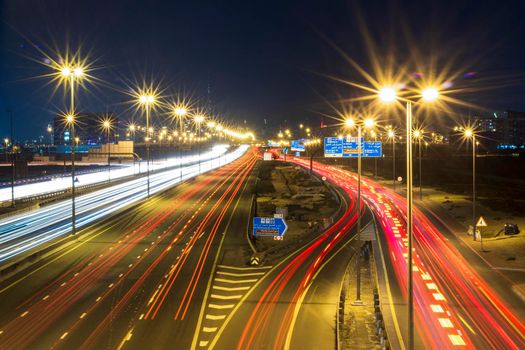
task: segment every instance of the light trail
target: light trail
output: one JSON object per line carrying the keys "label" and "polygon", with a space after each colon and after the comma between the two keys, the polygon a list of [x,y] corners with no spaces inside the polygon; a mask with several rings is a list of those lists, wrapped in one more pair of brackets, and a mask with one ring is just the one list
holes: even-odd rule
{"label": "light trail", "polygon": [[[112,181],[114,180],[146,173],[148,167],[143,160],[132,164],[127,164],[116,167],[109,170],[105,169],[95,172],[77,175],[78,183],[76,186],[84,186],[107,182],[110,177]],[[55,176],[51,179],[32,183],[18,185],[14,186],[14,194],[16,199],[28,198],[72,189],[71,188],[71,176]],[[178,172],[178,167],[197,163],[199,160],[199,155],[192,155],[180,158],[176,157],[163,160],[150,161],[150,172],[158,171],[167,168],[175,168]],[[227,152],[229,145],[216,145],[211,150],[200,155],[201,163],[215,159],[216,161],[219,157]],[[11,201],[11,187],[0,188],[0,202],[7,202]]]}
{"label": "light trail", "polygon": [[[132,272],[139,268],[141,264],[159,245],[164,248],[161,254],[146,269],[127,291],[111,308],[101,322],[97,323],[95,330],[83,341],[82,348],[90,348],[90,345],[114,318],[144,286],[146,280],[161,261],[165,259],[172,245],[194,229],[185,227],[194,220],[195,216],[216,193],[218,189],[224,186],[233,175],[239,178],[239,173],[245,173],[247,164],[244,160],[248,155],[236,162],[226,166],[207,176],[170,202],[169,206],[158,211],[148,211],[138,224],[123,232],[119,240],[95,253],[75,265],[20,305],[29,311],[22,317],[18,317],[2,327],[3,335],[0,339],[0,347],[19,348],[27,347],[48,329],[55,324],[77,303],[87,296],[93,294],[100,280],[107,280],[107,276],[114,276],[114,282],[108,281],[106,286],[98,296],[63,334],[72,334],[103,303]],[[115,271],[110,273],[115,267],[127,265],[123,261],[136,254],[129,254],[143,242],[151,240],[152,235],[156,237],[137,259],[119,274]],[[153,232],[190,198],[193,204],[181,214],[158,236]],[[185,219],[187,223],[171,241],[166,247],[164,240],[171,236],[175,228],[181,225]],[[63,343],[65,337],[60,337],[52,348],[57,347]],[[202,189],[206,190],[194,201],[195,194]],[[200,226],[200,220],[195,220],[195,224]],[[199,209],[195,210],[195,206],[200,203]]]}
{"label": "light trail", "polygon": [[[414,274],[416,322],[416,328],[426,347],[436,349],[453,349],[459,347],[474,349],[487,348],[510,349],[525,349],[525,324],[478,273],[462,255],[420,210],[414,209]],[[362,179],[362,195],[374,212],[380,224],[391,253],[386,258],[390,259],[400,286],[406,299],[407,281],[407,265],[406,208],[405,198],[385,187],[369,179]],[[344,187],[351,188],[356,186],[356,175],[331,166],[314,162],[314,171]],[[293,161],[308,166],[304,160],[295,159]]]}
{"label": "light trail", "polygon": [[[49,241],[71,232],[70,211],[70,201],[66,200],[34,211],[6,219],[0,221],[0,227],[7,228],[0,237],[0,262],[5,261]],[[116,211],[139,201],[147,197],[146,189],[147,183],[146,178],[139,178],[77,197],[77,228],[83,227]],[[181,170],[177,168],[156,173],[151,175],[151,194],[159,193],[179,183]],[[244,145],[231,152],[217,157],[201,162],[201,172],[206,172],[233,161],[241,156],[248,150],[249,146]],[[199,164],[192,164],[182,168],[182,180],[199,175]]]}

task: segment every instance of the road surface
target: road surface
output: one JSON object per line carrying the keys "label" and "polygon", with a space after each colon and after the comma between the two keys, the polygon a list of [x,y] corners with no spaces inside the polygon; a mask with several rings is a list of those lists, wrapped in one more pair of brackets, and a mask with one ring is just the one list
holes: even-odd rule
{"label": "road surface", "polygon": [[238,230],[246,226],[251,198],[247,190],[247,180],[256,158],[250,150],[238,160],[177,187],[160,196],[156,196],[134,208],[84,227],[79,234],[78,242],[60,253],[42,260],[3,282],[0,288],[3,310],[0,316],[0,349],[104,349],[127,348],[133,349],[190,348],[208,278],[216,265],[221,245],[225,244],[235,253],[240,241],[245,242],[245,230]]}

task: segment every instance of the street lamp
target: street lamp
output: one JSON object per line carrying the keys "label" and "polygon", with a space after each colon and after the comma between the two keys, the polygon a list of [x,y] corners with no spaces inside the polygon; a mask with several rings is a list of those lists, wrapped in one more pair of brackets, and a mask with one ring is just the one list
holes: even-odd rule
{"label": "street lamp", "polygon": [[146,144],[147,160],[147,193],[148,199],[150,196],[150,139],[149,135],[150,131],[149,122],[150,114],[150,110],[156,101],[155,96],[151,92],[147,92],[138,96],[138,101],[139,105],[143,108],[145,112],[146,122],[146,133],[145,140]]}
{"label": "street lamp", "polygon": [[352,118],[347,118],[344,122],[345,127],[350,128],[357,126],[358,135],[357,140],[357,152],[358,162],[357,177],[358,175],[357,184],[357,234],[358,248],[356,260],[357,288],[356,286],[356,299],[353,303],[353,305],[364,305],[361,299],[361,284],[360,261],[361,239],[361,200],[361,168],[362,144],[361,140],[362,136],[362,127],[369,129],[375,125],[375,121],[373,119],[369,118],[357,122]]}
{"label": "street lamp", "polygon": [[76,235],[76,219],[75,196],[75,148],[74,144],[75,136],[75,120],[74,116],[75,110],[75,81],[83,78],[85,74],[83,68],[79,66],[75,67],[64,66],[59,68],[62,79],[69,83],[70,91],[70,110],[66,118],[66,122],[69,126],[70,130],[71,150],[71,160],[72,168],[71,172],[72,188],[72,234]]}
{"label": "street lamp", "polygon": [[[194,116],[194,120],[196,127],[197,125],[198,132],[197,130],[198,136],[198,141],[199,139],[200,140],[201,130],[201,124],[205,121],[205,117],[202,115],[199,114]],[[198,157],[199,171],[199,175],[201,172],[201,145],[200,141],[198,143]]]}
{"label": "street lamp", "polygon": [[[414,322],[413,277],[413,222],[413,192],[412,194],[413,186],[412,151],[413,129],[412,100],[402,98],[406,103],[406,175],[407,191],[406,195],[407,207],[407,226],[408,246],[407,263],[408,285],[408,334],[408,350],[413,350],[414,346]],[[384,103],[392,103],[398,99],[397,92],[395,88],[391,86],[385,86],[379,90],[378,95],[379,99]],[[433,87],[427,87],[421,94],[423,101],[428,102],[433,102],[439,98],[439,91]]]}
{"label": "street lamp", "polygon": [[[173,110],[173,114],[174,114],[178,121],[180,134],[183,135],[184,119],[187,113],[187,108],[186,108],[182,106],[176,106]],[[179,166],[180,178],[180,182],[182,182],[182,142],[180,142],[179,145]]]}
{"label": "street lamp", "polygon": [[415,130],[413,134],[413,135],[418,141],[418,162],[419,174],[418,178],[419,182],[419,199],[422,200],[422,155],[421,144],[423,137],[423,130]]}
{"label": "street lamp", "polygon": [[395,148],[395,139],[396,137],[395,132],[393,129],[389,129],[387,133],[388,139],[389,137],[392,141],[392,167],[393,185],[393,189],[395,192],[396,188],[396,167]]}
{"label": "street lamp", "polygon": [[8,138],[4,138],[4,150],[6,163],[8,163],[8,150],[9,140]]}
{"label": "street lamp", "polygon": [[107,137],[108,158],[108,181],[109,183],[111,178],[110,169],[110,160],[111,154],[110,137],[110,133],[112,128],[112,124],[110,120],[106,119],[102,121],[102,129],[106,131]]}
{"label": "street lamp", "polygon": [[[464,129],[464,138],[471,139],[472,145],[472,195],[473,199],[472,206],[472,217],[473,239],[476,240],[476,182],[476,162],[475,164],[476,156],[476,137],[474,131],[471,129]],[[482,243],[481,234],[480,239]]]}

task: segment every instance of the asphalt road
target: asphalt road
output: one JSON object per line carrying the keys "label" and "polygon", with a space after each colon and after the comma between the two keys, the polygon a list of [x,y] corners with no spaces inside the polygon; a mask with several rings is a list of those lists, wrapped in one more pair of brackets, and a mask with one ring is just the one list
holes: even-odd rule
{"label": "asphalt road", "polygon": [[232,251],[228,256],[240,266],[245,265],[247,253],[244,249],[247,218],[251,198],[246,188],[250,171],[255,161],[254,153],[248,152],[244,157],[219,169],[208,173],[144,202],[137,207],[83,228],[76,243],[60,253],[42,260],[0,284],[2,311],[0,318],[0,349],[145,349],[190,349],[202,309],[202,302],[214,270],[219,266],[219,252]]}
{"label": "asphalt road", "polygon": [[[461,248],[439,216],[432,214],[428,208],[421,210],[414,208],[414,246],[413,265],[415,318],[413,324],[416,331],[415,348],[448,349],[463,347],[478,349],[525,349],[525,328],[523,320],[523,302],[510,292],[509,284],[495,274],[490,275],[479,269],[481,260],[473,254]],[[362,178],[362,195],[373,212],[377,219],[390,289],[391,309],[395,326],[389,332],[402,340],[398,347],[403,348],[406,343],[407,326],[406,309],[407,287],[407,256],[406,203],[404,197],[381,185],[367,178]],[[356,175],[337,168],[316,163],[314,169],[345,186],[356,181]]]}

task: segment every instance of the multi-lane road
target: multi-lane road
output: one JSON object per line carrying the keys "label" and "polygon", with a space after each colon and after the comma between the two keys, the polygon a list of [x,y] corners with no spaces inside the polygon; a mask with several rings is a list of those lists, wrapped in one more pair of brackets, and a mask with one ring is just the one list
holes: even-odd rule
{"label": "multi-lane road", "polygon": [[254,154],[250,151],[239,159],[215,171],[208,173],[144,202],[137,207],[83,228],[78,235],[78,242],[62,252],[42,260],[2,283],[0,290],[3,308],[0,317],[0,349],[43,349],[60,348],[64,349],[165,348],[189,348],[201,309],[202,300],[212,271],[218,264],[219,252],[230,251],[240,266],[245,265],[245,230],[249,214],[250,195],[246,189],[250,172],[256,159]]}
{"label": "multi-lane road", "polygon": [[[370,220],[366,206],[370,207],[376,219],[380,246],[383,252],[390,304],[382,306],[392,321],[389,336],[393,347],[403,349],[406,343],[406,243],[404,198],[370,179],[364,179],[362,189],[363,201],[359,207],[355,201],[356,175],[321,163],[314,163],[314,171],[328,180],[339,194],[341,211],[334,224],[278,259],[267,259],[262,266],[248,266],[247,262],[252,253],[246,237],[251,213],[253,169],[258,157],[254,150],[249,150],[237,160],[170,189],[168,184],[157,195],[135,207],[87,224],[81,228],[76,242],[22,270],[0,284],[3,312],[0,316],[0,349],[7,349],[274,349],[333,349],[336,343],[335,320],[340,285],[346,265],[356,249],[355,228],[358,212],[363,216],[363,225]],[[458,347],[516,349],[524,348],[523,307],[496,288],[467,261],[443,225],[426,209],[416,211],[414,264],[417,348],[452,349]],[[291,159],[305,167],[304,159]]]}
{"label": "multi-lane road", "polygon": [[[508,284],[495,273],[489,273],[481,260],[468,253],[469,261],[463,256],[465,252],[444,222],[427,208],[415,209],[414,228],[415,241],[413,266],[415,312],[416,348],[445,349],[464,347],[475,349],[525,349],[525,305],[522,300],[505,288]],[[392,302],[393,326],[389,331],[398,342],[399,349],[406,345],[407,324],[406,320],[407,266],[406,204],[404,197],[374,181],[365,177],[362,181],[362,195],[378,220],[379,239],[386,265]],[[319,163],[314,163],[314,170],[343,188],[356,188],[356,175],[338,168]],[[309,166],[304,160],[294,159],[301,165]]]}
{"label": "multi-lane road", "polygon": [[[97,191],[76,197],[76,227],[80,228],[95,222],[106,216],[143,199],[148,197],[148,186],[151,195],[159,193],[199,174],[221,166],[236,159],[246,152],[248,146],[242,146],[225,154],[226,147],[220,147],[202,156],[200,164],[195,162],[197,157],[185,158],[186,164],[181,167],[170,168],[161,171],[160,165],[152,166],[152,170],[160,170],[151,174],[150,178],[144,177],[134,178],[115,185],[111,185]],[[0,262],[7,261],[27,252],[37,249],[43,244],[70,233],[72,229],[71,212],[71,200],[66,200],[26,213],[0,220]],[[36,186],[32,193],[55,190],[46,182],[39,184],[32,184],[27,186]],[[89,181],[106,181],[100,179],[101,174],[88,174],[84,176],[96,176]],[[132,172],[134,169],[120,169],[125,173],[119,173],[122,177],[126,173]]]}

